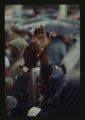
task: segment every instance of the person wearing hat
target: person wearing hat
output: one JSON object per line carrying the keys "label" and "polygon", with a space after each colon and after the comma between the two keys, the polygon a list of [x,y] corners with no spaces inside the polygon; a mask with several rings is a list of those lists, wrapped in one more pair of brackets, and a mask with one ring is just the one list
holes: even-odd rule
{"label": "person wearing hat", "polygon": [[23,65],[24,61],[23,57],[23,53],[25,49],[26,45],[27,47],[27,42],[26,41],[21,39],[22,38],[16,38],[16,39],[10,42],[9,45],[11,49],[10,48],[11,55],[14,60],[11,65],[9,69],[9,71],[8,76],[15,80],[16,79],[16,75],[17,75],[19,71],[17,70],[19,70],[18,66],[21,65]]}
{"label": "person wearing hat", "polygon": [[6,96],[5,99],[5,109],[7,118],[9,116],[11,116],[11,113],[13,109],[17,106],[17,99],[15,97],[11,96]]}

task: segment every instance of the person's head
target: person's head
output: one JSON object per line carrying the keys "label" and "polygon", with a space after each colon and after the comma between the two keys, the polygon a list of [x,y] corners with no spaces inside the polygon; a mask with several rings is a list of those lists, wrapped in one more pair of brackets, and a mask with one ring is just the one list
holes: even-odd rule
{"label": "person's head", "polygon": [[27,42],[25,40],[18,38],[14,40],[9,43],[11,55],[14,59],[15,58],[22,56],[26,46],[27,46]]}
{"label": "person's head", "polygon": [[14,83],[13,79],[12,79],[9,77],[5,77],[5,87],[6,95],[11,95],[13,87],[13,83]]}
{"label": "person's head", "polygon": [[69,42],[71,38],[71,36],[69,35],[65,35],[63,40],[65,44],[69,43]]}
{"label": "person's head", "polygon": [[31,42],[30,43],[26,48],[24,51],[23,56],[25,62],[24,65],[31,68],[31,67],[35,67],[38,60],[37,55],[39,51],[38,48],[39,50],[39,46],[38,42],[35,41],[34,43],[33,41]]}
{"label": "person's head", "polygon": [[13,40],[17,38],[18,37],[24,37],[25,32],[23,31],[25,30],[21,30],[15,26],[12,26],[9,32],[9,36],[10,40]]}
{"label": "person's head", "polygon": [[5,96],[5,110],[7,118],[9,116],[11,116],[11,112],[17,105],[17,99],[15,97],[11,96]]}
{"label": "person's head", "polygon": [[74,39],[75,34],[69,34],[71,35],[67,35],[64,37],[64,41],[66,45],[67,49],[67,51],[73,46],[76,41],[75,37]]}
{"label": "person's head", "polygon": [[13,40],[17,37],[16,33],[11,30],[9,32],[9,36],[10,40]]}

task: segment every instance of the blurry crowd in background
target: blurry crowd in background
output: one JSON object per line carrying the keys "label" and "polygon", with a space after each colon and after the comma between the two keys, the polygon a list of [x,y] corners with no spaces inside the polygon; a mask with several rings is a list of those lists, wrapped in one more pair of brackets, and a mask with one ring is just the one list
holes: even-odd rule
{"label": "blurry crowd in background", "polygon": [[[50,31],[51,32],[55,32],[56,36],[57,37],[53,38],[50,44],[46,50],[46,51],[48,58],[50,64],[52,64],[56,65],[57,70],[58,70],[62,69],[67,81],[74,80],[80,80],[80,6],[78,5],[9,5],[5,6],[5,85],[6,91],[5,89],[6,101],[6,111],[8,116],[10,115],[12,110],[12,115],[26,115],[29,108],[28,106],[23,107],[23,109],[20,113],[20,109],[22,109],[20,105],[22,104],[18,105],[19,109],[17,107],[18,102],[23,102],[22,106],[24,106],[24,99],[20,99],[20,95],[18,99],[18,94],[19,93],[16,93],[17,95],[13,94],[12,96],[12,91],[14,83],[18,78],[17,77],[20,73],[21,67],[20,69],[19,65],[23,65],[24,62],[23,55],[26,46],[30,44],[33,37],[33,31],[42,24],[44,27],[47,36],[49,36]],[[32,92],[30,92],[34,95],[31,97],[32,105],[30,108],[37,104],[38,101],[35,94],[35,84],[36,74],[39,74],[40,61],[38,61],[35,66],[35,67],[32,72],[32,77],[33,81],[30,83],[32,87]],[[38,109],[34,107],[34,111],[29,112],[28,115],[29,117],[33,113],[32,117]],[[46,114],[43,116],[54,115],[56,114],[50,112],[49,114]],[[40,112],[42,108],[43,107],[39,107],[38,112]],[[25,84],[22,81],[21,79],[21,84]],[[41,112],[41,115],[43,115],[43,112]],[[21,88],[21,87],[17,85],[17,86]],[[17,92],[18,92],[18,88],[19,89],[18,87]]]}

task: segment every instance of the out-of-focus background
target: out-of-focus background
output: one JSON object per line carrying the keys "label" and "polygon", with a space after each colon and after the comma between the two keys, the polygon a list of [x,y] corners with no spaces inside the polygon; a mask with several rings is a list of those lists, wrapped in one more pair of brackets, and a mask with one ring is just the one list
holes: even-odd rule
{"label": "out-of-focus background", "polygon": [[[23,30],[22,38],[24,38],[27,42],[28,43],[31,41],[32,37],[32,33],[35,27],[37,27],[42,24],[44,27],[47,34],[47,35],[51,32],[53,31],[62,38],[62,37],[66,37],[67,40],[70,34],[71,38],[71,41],[68,43],[67,48],[70,48],[68,52],[68,49],[66,53],[67,54],[61,53],[64,54],[63,59],[60,59],[59,56],[59,52],[55,52],[56,50],[59,51],[60,51],[58,47],[55,43],[55,41],[53,41],[51,46],[49,46],[48,51],[47,49],[49,59],[51,62],[57,65],[61,65],[66,73],[67,74],[67,78],[72,79],[72,77],[79,78],[80,76],[80,6],[78,5],[9,5],[5,6],[5,43],[6,47],[5,49],[6,53],[5,57],[7,58],[5,61],[5,66],[8,70],[14,60],[11,56],[10,53],[10,48],[8,47],[8,43],[16,36],[11,29],[12,26],[16,26],[19,30]],[[60,52],[64,51],[64,48],[61,44],[59,48],[63,50]],[[53,48],[57,49],[55,50],[53,53]],[[59,58],[55,58],[56,55]],[[22,41],[24,39],[21,39],[21,43]],[[7,76],[8,74],[6,70]],[[55,60],[57,59],[58,61]],[[58,44],[60,44],[59,42]],[[9,73],[9,70],[8,71]]]}
{"label": "out-of-focus background", "polygon": [[[41,24],[42,21],[42,24],[46,24],[47,22],[51,22],[51,20],[58,20],[58,19],[62,21],[62,22],[66,22],[70,23],[74,22],[73,25],[74,25],[78,26],[76,25],[80,22],[78,22],[80,19],[80,7],[77,5],[9,5],[5,6],[5,28],[7,31],[10,27],[10,25],[15,24],[15,25],[24,29],[27,29],[28,30],[37,25]],[[74,21],[72,21],[73,19]]]}

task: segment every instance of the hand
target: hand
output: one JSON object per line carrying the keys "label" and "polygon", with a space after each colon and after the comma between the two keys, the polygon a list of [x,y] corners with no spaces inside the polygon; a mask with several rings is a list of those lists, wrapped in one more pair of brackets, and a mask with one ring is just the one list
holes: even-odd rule
{"label": "hand", "polygon": [[44,29],[42,24],[39,28],[35,28],[33,35],[33,40],[31,41],[35,41],[39,43],[40,45],[40,49],[44,49],[47,48],[50,43],[52,38],[55,37],[56,37],[56,33],[52,32],[50,34],[48,38],[47,37],[45,30]]}
{"label": "hand", "polygon": [[[57,35],[53,32],[52,31],[47,39],[47,36],[42,25],[38,28],[35,28],[33,35],[33,39],[30,44],[30,45],[27,46],[25,50],[23,55],[25,62],[25,64],[24,65],[30,68],[31,67],[32,67],[36,64],[37,60],[41,57],[38,57],[42,54],[40,53],[44,53],[41,51],[43,51],[47,48],[51,41],[52,37],[55,37]],[[45,60],[41,60],[43,61],[47,61],[47,59]]]}

